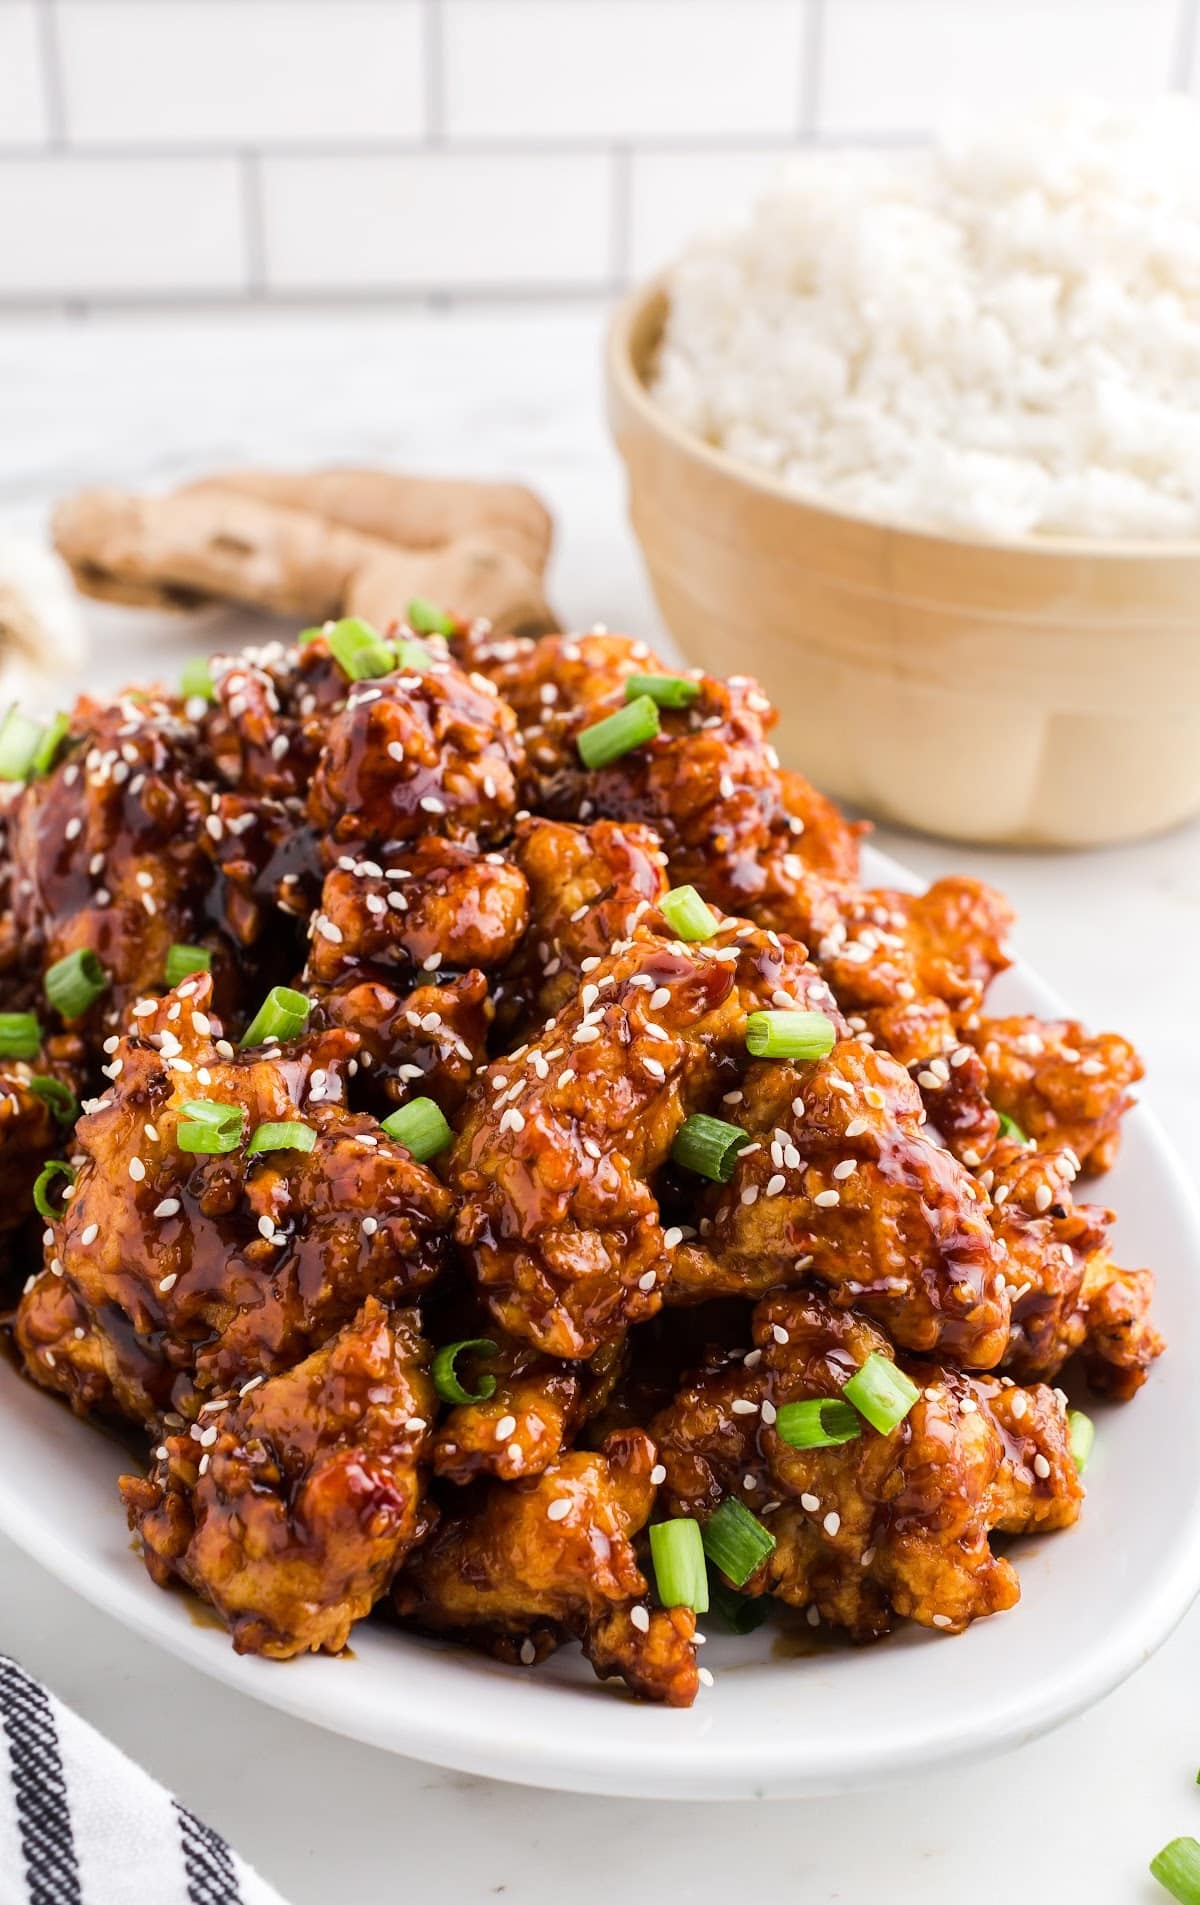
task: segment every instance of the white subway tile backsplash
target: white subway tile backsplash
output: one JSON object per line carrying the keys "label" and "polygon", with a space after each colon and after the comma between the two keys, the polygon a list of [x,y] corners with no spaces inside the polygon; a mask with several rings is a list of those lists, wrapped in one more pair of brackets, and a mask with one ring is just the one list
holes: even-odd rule
{"label": "white subway tile backsplash", "polygon": [[990,112],[1066,93],[1095,93],[1121,99],[1154,95],[1169,86],[1179,11],[1177,0],[827,0],[818,83],[818,125],[824,131],[866,135],[881,131],[922,131],[963,111]]}
{"label": "white subway tile backsplash", "polygon": [[0,297],[68,296],[229,292],[244,285],[243,240],[236,162],[231,159],[154,160],[106,158],[90,160],[53,156],[5,160],[0,167]]}
{"label": "white subway tile backsplash", "polygon": [[267,287],[286,291],[339,290],[381,291],[450,288],[586,287],[603,285],[611,272],[611,163],[606,156],[586,154],[476,156],[441,152],[422,155],[265,158],[263,169]]}
{"label": "white subway tile backsplash", "polygon": [[226,141],[264,146],[279,141],[338,143],[367,139],[414,140],[423,133],[426,118],[423,18],[419,0],[184,0],[59,0],[57,15],[68,136],[74,141],[128,144],[147,140],[163,145]]}
{"label": "white subway tile backsplash", "polygon": [[645,276],[669,262],[695,234],[716,227],[743,212],[784,162],[787,154],[780,150],[700,150],[636,155],[632,163],[629,271],[635,278]]}
{"label": "white subway tile backsplash", "polygon": [[799,121],[805,0],[583,0],[443,0],[446,125],[450,137],[595,139],[674,136],[787,135]]}
{"label": "white subway tile backsplash", "polygon": [[48,132],[36,15],[33,0],[13,0],[12,4],[0,5],[0,147],[36,144],[45,140]]}

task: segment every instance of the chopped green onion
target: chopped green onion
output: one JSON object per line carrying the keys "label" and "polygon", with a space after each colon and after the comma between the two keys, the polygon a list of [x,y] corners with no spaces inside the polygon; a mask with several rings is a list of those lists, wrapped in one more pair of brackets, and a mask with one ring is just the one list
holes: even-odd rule
{"label": "chopped green onion", "polygon": [[1078,1473],[1084,1472],[1094,1444],[1095,1428],[1093,1421],[1085,1412],[1070,1408],[1067,1413],[1068,1440],[1071,1457]]}
{"label": "chopped green onion", "polygon": [[184,943],[173,943],[168,950],[165,965],[165,984],[172,989],[193,973],[211,971],[212,953],[208,949]]}
{"label": "chopped green onion", "polygon": [[831,1051],[836,1041],[836,1030],[831,1020],[819,1011],[759,1010],[749,1014],[746,1023],[746,1047],[753,1057],[808,1061],[819,1059]]}
{"label": "chopped green onion", "polygon": [[780,1439],[790,1447],[801,1449],[838,1446],[861,1437],[861,1420],[855,1409],[840,1399],[821,1398],[779,1405],[774,1428]]}
{"label": "chopped green onion", "polygon": [[35,1014],[27,1012],[0,1012],[0,1058],[26,1059],[34,1057],[40,1049],[41,1039],[41,1029]]}
{"label": "chopped green onion", "polygon": [[182,1117],[176,1128],[176,1140],[181,1151],[194,1154],[225,1154],[236,1150],[242,1142],[246,1115],[243,1107],[218,1101],[200,1100],[185,1102],[181,1107]]}
{"label": "chopped green onion", "polygon": [[409,1101],[382,1121],[381,1128],[386,1134],[406,1147],[416,1162],[425,1163],[445,1148],[451,1141],[453,1134],[439,1107],[428,1097],[419,1097]]}
{"label": "chopped green onion", "polygon": [[314,641],[323,638],[325,634],[325,625],[309,627],[301,631],[297,638],[297,647],[303,647]]}
{"label": "chopped green onion", "polygon": [[688,1117],[676,1136],[671,1152],[674,1163],[717,1182],[728,1182],[732,1176],[739,1153],[749,1141],[743,1128],[704,1114],[694,1114]]}
{"label": "chopped green onion", "polygon": [[893,1361],[878,1352],[872,1352],[856,1373],[843,1387],[842,1395],[879,1433],[886,1434],[898,1427],[918,1400],[919,1390]]}
{"label": "chopped green onion", "polygon": [[345,674],[352,680],[373,678],[393,672],[395,660],[392,650],[372,626],[359,618],[346,618],[336,622],[328,637],[331,652]]}
{"label": "chopped green onion", "polygon": [[453,619],[436,605],[425,598],[417,597],[411,599],[407,607],[406,618],[409,627],[419,634],[438,634],[448,637],[454,635],[456,625]]}
{"label": "chopped green onion", "polygon": [[83,1016],[91,1006],[109,987],[109,975],[94,951],[89,948],[80,948],[54,963],[45,974],[44,989],[50,1003],[64,1019],[75,1019]]}
{"label": "chopped green onion", "polygon": [[184,700],[199,699],[213,703],[217,699],[208,658],[202,657],[190,660],[183,669],[181,680],[181,693]]}
{"label": "chopped green onion", "polygon": [[650,1525],[649,1532],[651,1554],[659,1597],[665,1607],[686,1606],[698,1613],[707,1612],[709,1604],[708,1583],[703,1543],[699,1524],[691,1518],[677,1518]]}
{"label": "chopped green onion", "polygon": [[39,1075],[32,1078],[29,1084],[30,1091],[46,1103],[57,1121],[64,1126],[73,1125],[79,1116],[80,1106],[75,1094],[61,1081],[52,1077]]}
{"label": "chopped green onion", "polygon": [[269,990],[262,1005],[240,1040],[241,1047],[263,1044],[270,1039],[283,1041],[302,1035],[307,1027],[311,1003],[306,996],[287,986],[274,986]]}
{"label": "chopped green onion", "polygon": [[730,1631],[743,1636],[755,1630],[769,1617],[769,1601],[767,1597],[751,1597],[740,1594],[728,1586],[717,1574],[710,1572],[709,1589],[711,1608]]}
{"label": "chopped green onion", "polygon": [[650,675],[634,674],[627,677],[625,683],[625,701],[629,702],[646,695],[660,707],[681,708],[688,706],[697,699],[700,693],[700,684],[685,677],[666,675]]}
{"label": "chopped green onion", "polygon": [[1003,1112],[999,1112],[999,1135],[1023,1145],[1028,1145],[1030,1141],[1026,1134],[1016,1121]]}
{"label": "chopped green onion", "polygon": [[717,920],[693,885],[685,885],[669,891],[660,902],[659,909],[678,939],[688,942],[699,942],[711,937],[719,930]]}
{"label": "chopped green onion", "polygon": [[1149,1868],[1151,1873],[1165,1890],[1182,1905],[1200,1905],[1200,1845],[1194,1837],[1180,1837],[1171,1841],[1151,1860]]}
{"label": "chopped green onion", "polygon": [[261,1123],[253,1133],[247,1147],[247,1154],[252,1155],[289,1149],[307,1153],[314,1148],[317,1134],[313,1127],[299,1121]]}
{"label": "chopped green onion", "polygon": [[0,727],[0,780],[21,781],[29,777],[42,733],[40,725],[25,715],[14,705],[8,711]]}
{"label": "chopped green onion", "polygon": [[701,1529],[702,1545],[709,1560],[737,1587],[741,1587],[776,1547],[776,1539],[739,1500],[731,1496],[726,1498]]}
{"label": "chopped green onion", "polygon": [[62,1215],[62,1206],[56,1207],[49,1198],[48,1188],[56,1176],[63,1175],[68,1180],[64,1190],[74,1184],[77,1174],[71,1165],[59,1160],[52,1160],[43,1167],[34,1185],[33,1198],[36,1209],[42,1217],[51,1222],[57,1221]]}
{"label": "chopped green onion", "polygon": [[400,668],[411,669],[419,673],[428,671],[432,667],[433,658],[425,647],[419,642],[399,637],[392,645],[396,663]]}
{"label": "chopped green onion", "polygon": [[44,776],[51,771],[62,743],[70,731],[70,717],[61,711],[43,731],[32,759],[32,771],[35,776]]}
{"label": "chopped green onion", "polygon": [[605,766],[652,739],[660,732],[660,724],[657,706],[649,696],[641,696],[605,718],[581,730],[576,738],[577,751],[585,766],[594,770]]}
{"label": "chopped green onion", "polygon": [[489,1372],[479,1376],[477,1389],[473,1392],[467,1389],[456,1373],[456,1360],[462,1354],[471,1352],[486,1358],[495,1356],[499,1351],[495,1340],[481,1339],[463,1339],[444,1346],[436,1352],[432,1365],[433,1381],[438,1394],[446,1402],[459,1405],[470,1405],[488,1400],[496,1390],[496,1377]]}

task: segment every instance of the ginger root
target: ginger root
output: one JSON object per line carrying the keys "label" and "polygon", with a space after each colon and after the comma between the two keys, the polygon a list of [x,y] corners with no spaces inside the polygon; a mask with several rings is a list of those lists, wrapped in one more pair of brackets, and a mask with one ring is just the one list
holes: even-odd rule
{"label": "ginger root", "polygon": [[550,517],[535,494],[518,486],[420,478],[359,469],[331,469],[306,473],[238,472],[197,481],[162,496],[99,488],[79,492],[60,503],[53,520],[54,542],[83,594],[136,606],[189,610],[217,600],[315,622],[353,613],[382,624],[402,617],[411,598],[420,595],[467,619],[487,618],[500,632],[542,634],[559,626],[542,589],[552,530]]}

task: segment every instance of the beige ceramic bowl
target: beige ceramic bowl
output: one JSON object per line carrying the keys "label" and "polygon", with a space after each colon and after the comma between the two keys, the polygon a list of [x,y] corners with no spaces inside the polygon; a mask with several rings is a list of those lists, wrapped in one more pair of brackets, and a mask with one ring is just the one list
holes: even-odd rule
{"label": "beige ceramic bowl", "polygon": [[631,296],[618,310],[610,334],[607,371],[610,421],[628,472],[631,515],[661,612],[688,659],[714,672],[755,673],[780,708],[779,751],[823,788],[879,816],[931,832],[991,843],[1083,846],[1141,837],[1200,812],[1200,544],[1097,544],[1060,538],[998,545],[892,528],[810,505],[682,430],[653,404],[645,386],[668,306],[664,287],[656,283]]}

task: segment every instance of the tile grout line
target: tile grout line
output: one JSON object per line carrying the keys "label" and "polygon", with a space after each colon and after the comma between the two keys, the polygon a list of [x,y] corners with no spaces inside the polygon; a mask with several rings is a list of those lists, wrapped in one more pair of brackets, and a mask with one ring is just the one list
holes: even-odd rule
{"label": "tile grout line", "polygon": [[53,0],[39,0],[35,14],[43,97],[47,118],[48,146],[51,151],[61,151],[67,146],[65,101],[57,19]]}
{"label": "tile grout line", "polygon": [[243,221],[242,245],[247,277],[247,294],[255,302],[265,301],[268,295],[267,276],[267,251],[261,156],[254,148],[247,148],[239,156],[239,196]]}
{"label": "tile grout line", "polygon": [[423,144],[428,149],[435,150],[445,145],[444,34],[444,19],[441,0],[423,0],[423,55],[426,122]]}
{"label": "tile grout line", "polygon": [[799,79],[799,120],[798,131],[801,138],[811,141],[816,135],[819,119],[821,84],[821,70],[824,42],[826,0],[806,0],[801,45],[801,63]]}
{"label": "tile grout line", "polygon": [[1200,0],[1180,0],[1171,54],[1167,84],[1173,90],[1188,91],[1191,79],[1197,40],[1197,22],[1200,11]]}
{"label": "tile grout line", "polygon": [[614,284],[621,289],[629,282],[632,248],[633,182],[633,153],[628,143],[613,147],[611,154],[610,215],[612,223],[609,242],[610,268]]}

